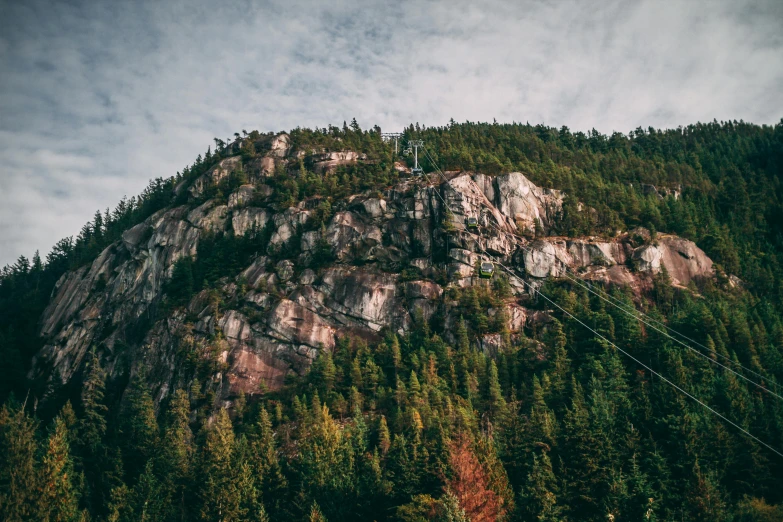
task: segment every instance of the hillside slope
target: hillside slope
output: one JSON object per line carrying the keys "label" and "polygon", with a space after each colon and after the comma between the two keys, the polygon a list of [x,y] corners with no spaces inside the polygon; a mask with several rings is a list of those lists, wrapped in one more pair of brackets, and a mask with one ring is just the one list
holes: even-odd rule
{"label": "hillside slope", "polygon": [[452,124],[442,128],[408,127],[402,139],[422,139],[423,177],[411,177],[412,160],[381,140],[380,128],[364,131],[355,123],[338,128],[235,135],[169,179],[156,178],[142,194],[96,216],[78,235],[59,242],[45,260],[21,258],[0,276],[0,486],[0,518],[7,520],[396,520],[778,520],[782,518],[783,368],[783,124],[765,128],[734,121],[610,136],[528,125]]}
{"label": "hillside slope", "polygon": [[[628,233],[609,239],[590,237],[560,238],[545,235],[562,214],[562,193],[537,187],[519,172],[490,176],[479,173],[451,173],[447,182],[436,173],[421,179],[407,178],[381,191],[369,191],[330,202],[332,216],[318,214],[323,198],[309,198],[283,210],[273,203],[273,189],[264,182],[276,168],[289,168],[303,152],[288,149],[288,134],[278,134],[267,154],[247,161],[247,182],[220,198],[205,196],[216,188],[226,190],[228,179],[245,170],[241,155],[228,156],[189,185],[181,184],[175,190],[189,194],[187,204],[159,211],[122,234],[122,238],[105,248],[91,264],[67,273],[57,282],[51,303],[44,312],[41,333],[49,341],[37,357],[31,377],[48,381],[52,391],[78,375],[90,349],[97,347],[111,378],[142,371],[150,383],[157,404],[172,390],[190,387],[197,372],[187,360],[217,357],[220,363],[204,385],[215,388],[216,406],[242,392],[249,395],[280,387],[288,373],[303,375],[320,350],[333,350],[336,338],[349,332],[372,340],[384,327],[400,333],[408,331],[417,313],[427,320],[436,316],[448,333],[456,323],[460,312],[444,290],[490,283],[477,277],[476,263],[496,260],[518,270],[538,286],[543,278],[563,276],[566,267],[593,281],[630,285],[637,290],[651,287],[651,277],[665,267],[675,283],[686,286],[694,279],[712,277],[712,262],[694,243],[670,235],[638,246]],[[199,244],[216,236],[248,239],[254,250],[237,275],[232,273],[162,313],[151,311],[172,301],[164,291],[179,262],[199,263]],[[524,306],[530,291],[512,276],[507,329],[518,335],[533,316]],[[322,153],[313,160],[316,171],[332,169],[341,162],[356,163],[359,155]],[[485,333],[476,341],[486,350],[497,350],[499,334]],[[537,220],[540,230],[535,239],[518,236],[518,230],[534,230]],[[467,218],[478,218],[478,228],[467,230]],[[141,322],[150,329],[132,339]],[[233,146],[239,152],[244,140],[239,140]]]}

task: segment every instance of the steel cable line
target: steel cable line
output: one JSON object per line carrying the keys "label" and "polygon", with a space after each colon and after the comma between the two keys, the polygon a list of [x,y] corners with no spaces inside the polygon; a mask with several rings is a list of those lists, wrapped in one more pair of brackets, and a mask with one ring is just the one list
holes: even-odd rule
{"label": "steel cable line", "polygon": [[[535,250],[520,243],[520,248],[527,252],[539,252],[552,257],[563,264],[566,274],[571,272],[574,277],[566,275],[567,279],[573,282],[629,315],[640,321],[644,324],[709,361],[727,370],[742,379],[765,391],[779,400],[783,400],[782,396],[714,359],[688,345],[652,324],[656,323],[684,338],[690,339],[657,320],[651,318],[642,312],[626,308],[622,302],[607,293],[606,296],[617,302],[612,302],[592,289],[591,285],[586,284],[569,268],[567,264],[561,261],[553,254],[540,250]],[[766,379],[765,377],[722,354],[701,344],[691,340],[691,341],[714,354],[731,362],[746,371],[762,379]],[[437,165],[427,149],[423,147],[424,153],[444,181],[448,183],[446,177]],[[522,241],[521,237],[516,234],[504,231],[491,221],[487,222],[502,234],[508,234]],[[468,234],[475,235],[466,230]]]}
{"label": "steel cable line", "polygon": [[[730,372],[740,378],[775,397],[779,400],[783,400],[782,396],[766,387],[718,361],[710,357],[706,354],[692,347],[661,329],[654,325],[651,319],[649,322],[644,319],[650,317],[634,310],[633,312],[627,308],[611,301],[595,291],[591,286],[586,284],[577,277],[568,276],[569,268],[563,263],[566,268],[566,278],[611,305],[614,306],[627,315],[638,320],[647,326],[660,333],[711,363],[716,365]],[[522,245],[519,247],[528,252],[543,252],[538,250],[534,250]],[[717,355],[725,358],[727,357],[714,350],[707,349]],[[751,370],[741,367],[751,373],[756,373]],[[736,362],[729,358],[732,362]]]}
{"label": "steel cable line", "polygon": [[[556,303],[544,294],[539,289],[535,289],[530,283],[500,262],[495,259],[495,263],[504,269],[507,273],[527,286],[530,291],[538,294],[562,312],[589,330],[595,335],[659,378],[709,411],[779,456],[783,457],[783,453],[752,434],[717,411],[655,370],[612,342]],[[447,184],[447,180],[425,148],[425,154]],[[479,235],[468,232],[468,234],[476,236],[478,245],[483,252],[484,256],[490,256],[481,244]],[[451,212],[447,202],[436,190],[439,197]],[[521,239],[515,234],[510,234],[516,238]],[[523,244],[519,246],[526,248]]]}
{"label": "steel cable line", "polygon": [[[615,344],[573,315],[544,294],[540,290],[536,290],[538,294],[551,304],[556,307],[562,312],[589,330],[595,335],[638,364],[660,379],[673,387],[683,394],[690,398],[709,411],[734,427],[755,441],[761,444],[779,456],[783,458],[783,453],[765,442],[714,409],[646,364],[641,361]],[[522,280],[523,283],[533,290],[532,285],[517,275],[503,264],[498,262],[501,267],[510,274]]]}
{"label": "steel cable line", "polygon": [[[783,453],[754,435],[705,403],[655,370],[612,342],[566,310],[533,286],[523,278],[491,256],[497,264],[513,277],[520,280],[532,292],[537,293],[562,312],[589,330],[595,335],[638,364],[660,379],[691,399],[747,436],[783,458]],[[774,395],[780,399],[780,396],[719,363],[707,357],[708,360],[715,363]],[[427,149],[423,148],[428,159],[438,172],[443,180],[448,183],[443,173],[434,161]],[[477,237],[477,242],[485,257],[490,255],[481,244],[480,235],[465,231],[471,235]],[[661,333],[682,344],[702,356],[706,357],[706,355],[684,344],[665,332]],[[435,192],[444,204],[447,210],[451,213],[449,206],[436,187]],[[614,303],[607,301],[616,306],[625,313],[629,314],[628,310]],[[568,278],[581,286],[584,282]],[[523,249],[527,251],[533,250],[520,243]],[[505,233],[490,221],[489,222],[500,232]],[[515,234],[509,234],[518,239],[523,239]],[[633,314],[633,318],[640,319],[641,318]],[[585,286],[588,290],[592,291],[591,287]],[[564,264],[568,272],[568,267]]]}

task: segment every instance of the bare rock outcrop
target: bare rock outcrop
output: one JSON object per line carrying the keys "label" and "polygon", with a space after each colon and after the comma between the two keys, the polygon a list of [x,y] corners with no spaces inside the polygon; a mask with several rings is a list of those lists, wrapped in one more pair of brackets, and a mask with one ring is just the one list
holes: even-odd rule
{"label": "bare rock outcrop", "polygon": [[359,159],[360,155],[356,152],[352,151],[341,151],[339,152],[331,152],[315,155],[313,158],[313,163],[315,171],[321,173],[331,171],[342,165],[347,165],[356,163]]}
{"label": "bare rock outcrop", "polygon": [[206,188],[212,185],[219,183],[222,179],[227,178],[233,171],[241,169],[242,165],[242,161],[241,156],[233,156],[222,160],[208,171],[196,179],[192,184],[188,190],[193,197],[198,197],[202,196]]}
{"label": "bare rock outcrop", "polygon": [[269,223],[271,218],[269,212],[265,209],[253,207],[246,207],[239,210],[234,210],[232,217],[232,228],[236,236],[244,236],[248,231],[257,230],[263,230]]}
{"label": "bare rock outcrop", "polygon": [[373,259],[376,249],[382,243],[382,235],[380,229],[375,225],[366,223],[355,214],[349,211],[342,211],[335,214],[326,231],[326,240],[332,247],[333,253],[338,260],[343,261],[354,259],[369,260]]}
{"label": "bare rock outcrop", "polygon": [[[79,368],[91,345],[100,341],[113,345],[112,339],[121,332],[126,333],[142,320],[150,305],[161,293],[163,283],[170,277],[173,264],[182,257],[195,255],[200,231],[187,220],[187,207],[177,207],[154,214],[143,223],[128,230],[121,240],[107,247],[90,265],[65,274],[56,285],[51,302],[42,316],[41,334],[50,339],[36,357],[31,375],[36,378],[49,365],[54,369],[48,380],[51,385],[67,383]],[[110,332],[106,338],[102,338],[105,332]]]}
{"label": "bare rock outcrop", "polygon": [[249,203],[253,198],[255,191],[255,186],[251,184],[245,184],[236,189],[233,193],[229,195],[228,202],[228,208],[233,209],[241,207]]}
{"label": "bare rock outcrop", "polygon": [[219,205],[213,200],[209,200],[190,212],[187,217],[187,221],[197,228],[212,232],[216,232],[224,230],[228,214],[228,207],[225,205]]}
{"label": "bare rock outcrop", "polygon": [[276,228],[270,239],[270,244],[274,247],[279,247],[292,239],[299,231],[310,220],[311,212],[292,207],[284,211],[273,216],[273,221]]}
{"label": "bare rock outcrop", "polygon": [[676,236],[666,235],[658,238],[657,243],[641,247],[634,252],[634,258],[637,262],[638,268],[641,272],[657,273],[661,271],[661,267],[665,267],[669,275],[674,282],[682,286],[686,286],[694,279],[711,277],[714,273],[712,260],[691,241]]}
{"label": "bare rock outcrop", "polygon": [[283,341],[299,345],[306,345],[311,348],[332,350],[335,345],[335,328],[323,318],[305,307],[286,299],[282,299],[272,312],[268,321],[269,334]]}
{"label": "bare rock outcrop", "polygon": [[527,229],[533,230],[536,218],[544,229],[548,231],[562,210],[563,195],[560,191],[538,187],[525,177],[522,173],[515,172],[495,177],[495,194],[497,207],[504,214]]}
{"label": "bare rock outcrop", "polygon": [[[218,402],[282,385],[287,374],[303,374],[321,350],[333,350],[336,338],[348,332],[375,337],[385,328],[402,333],[420,317],[441,319],[449,332],[458,321],[457,304],[449,300],[448,285],[463,287],[491,282],[477,278],[476,267],[483,261],[504,264],[512,273],[496,268],[510,283],[513,295],[504,307],[511,335],[548,315],[524,308],[528,284],[539,287],[547,277],[576,277],[605,284],[628,285],[638,293],[648,287],[652,276],[665,266],[675,284],[686,286],[693,279],[712,276],[712,262],[694,243],[675,236],[659,235],[656,243],[639,231],[612,238],[567,238],[547,236],[562,212],[562,193],[537,187],[519,172],[493,176],[477,173],[446,173],[446,179],[407,179],[378,193],[369,191],[332,204],[335,211],[324,227],[313,222],[322,199],[315,198],[283,211],[275,206],[271,187],[262,178],[296,160],[287,133],[260,137],[255,144],[261,154],[245,164],[253,182],[239,187],[224,201],[202,201],[206,189],[242,166],[241,156],[226,158],[186,188],[194,198],[190,205],[161,210],[128,230],[91,263],[63,275],[41,320],[41,333],[48,341],[36,358],[31,377],[48,377],[49,388],[65,384],[77,375],[91,346],[101,346],[104,366],[112,377],[144,369],[157,402],[176,388],[189,386],[195,376],[186,369],[193,360],[208,361],[214,371],[208,380]],[[251,230],[263,230],[256,254],[246,258],[247,265],[193,296],[190,302],[163,317],[156,314],[177,260],[198,255],[198,243],[203,234],[245,235]],[[320,170],[363,160],[358,154],[341,152],[316,157]],[[502,348],[503,337],[493,333],[478,341],[491,354]],[[537,219],[544,235],[532,241],[518,235],[517,224],[532,230]],[[478,226],[466,226],[469,218],[476,218]]]}

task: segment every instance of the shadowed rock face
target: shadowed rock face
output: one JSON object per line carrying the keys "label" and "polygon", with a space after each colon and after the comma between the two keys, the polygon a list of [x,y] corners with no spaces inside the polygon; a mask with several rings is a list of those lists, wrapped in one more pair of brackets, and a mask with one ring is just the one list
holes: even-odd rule
{"label": "shadowed rock face", "polygon": [[[433,275],[445,267],[457,287],[481,284],[475,269],[481,261],[501,262],[519,274],[509,277],[512,290],[519,298],[527,291],[521,277],[537,285],[546,277],[563,277],[570,270],[591,281],[630,286],[638,293],[648,286],[651,275],[666,267],[675,284],[686,285],[695,278],[712,276],[712,263],[694,243],[672,236],[660,236],[657,243],[634,247],[628,234],[614,239],[541,237],[532,242],[517,235],[517,225],[531,229],[537,218],[545,232],[551,229],[561,212],[563,195],[557,191],[538,188],[519,172],[493,177],[478,173],[450,173],[447,181],[430,186],[423,180],[406,180],[380,194],[358,194],[334,205],[335,211],[324,227],[313,225],[314,212],[304,204],[281,211],[265,203],[273,195],[260,174],[228,196],[227,201],[203,200],[206,189],[243,165],[239,156],[225,159],[185,188],[195,198],[191,204],[163,210],[123,233],[121,240],[106,248],[92,264],[64,274],[41,320],[41,333],[48,341],[34,361],[31,377],[45,380],[50,390],[75,378],[90,347],[97,346],[111,378],[144,371],[158,403],[175,389],[189,386],[195,377],[194,365],[209,369],[217,404],[243,392],[250,395],[281,386],[287,374],[303,374],[320,351],[334,349],[335,339],[347,332],[373,338],[385,328],[402,333],[419,317],[442,317],[448,337],[459,316]],[[256,258],[235,277],[222,279],[217,288],[200,292],[186,306],[163,316],[156,311],[163,300],[164,283],[171,277],[175,261],[185,256],[196,256],[201,234],[243,234],[264,228],[269,242],[260,246]],[[272,169],[292,155],[287,134],[262,136],[257,145],[267,156],[252,159],[244,168]],[[546,320],[546,314],[530,312],[517,302],[508,302],[508,327],[513,336],[531,322]],[[310,265],[314,254],[325,242],[335,261],[327,266]],[[503,339],[489,335],[479,343],[489,352],[496,351]],[[336,162],[361,160],[356,156],[324,157],[324,169]],[[465,223],[470,216],[478,219],[478,229],[469,229]],[[400,278],[402,269],[413,270],[414,277]],[[447,260],[433,267],[431,258]]]}

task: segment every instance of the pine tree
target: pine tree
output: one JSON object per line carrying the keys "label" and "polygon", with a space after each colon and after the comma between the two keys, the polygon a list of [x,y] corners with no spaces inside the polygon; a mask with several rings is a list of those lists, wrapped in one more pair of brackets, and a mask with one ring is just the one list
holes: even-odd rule
{"label": "pine tree", "polygon": [[71,521],[76,520],[78,512],[78,494],[73,482],[75,477],[74,468],[71,456],[68,429],[64,420],[59,417],[55,419],[53,428],[49,437],[41,468],[39,481],[41,490],[38,499],[39,511],[37,515],[40,520],[57,521]]}
{"label": "pine tree", "polygon": [[108,499],[111,494],[111,489],[119,485],[116,480],[119,476],[108,476],[108,454],[104,440],[107,428],[106,418],[108,411],[104,398],[105,375],[100,365],[100,360],[94,348],[91,352],[87,368],[87,377],[82,387],[81,404],[83,413],[77,424],[75,446],[81,457],[81,466],[87,482],[88,488],[86,502],[89,508],[103,505]]}
{"label": "pine tree", "polygon": [[20,409],[15,411],[4,405],[0,410],[0,519],[11,522],[35,519],[35,507],[38,495],[39,475],[36,464],[36,422]]}
{"label": "pine tree", "polygon": [[266,511],[261,501],[261,494],[258,488],[258,481],[252,470],[252,466],[249,461],[250,453],[247,439],[243,436],[237,442],[234,453],[234,467],[236,471],[236,481],[239,498],[239,515],[241,519],[254,522],[268,522]]}
{"label": "pine tree", "polygon": [[314,501],[311,506],[308,518],[308,522],[328,522],[326,518],[323,514],[317,502]]}
{"label": "pine tree", "polygon": [[190,405],[187,393],[183,390],[177,390],[172,397],[168,410],[166,425],[161,446],[161,451],[157,465],[166,490],[165,495],[169,500],[172,517],[179,520],[185,519],[187,514],[186,503],[187,487],[191,485],[194,445],[193,434],[189,426],[190,414]]}
{"label": "pine tree", "polygon": [[331,352],[327,350],[323,350],[322,354],[323,360],[323,366],[321,376],[324,395],[326,398],[330,392],[331,393],[335,384],[336,374],[336,367],[333,360]]}
{"label": "pine tree", "polygon": [[327,408],[323,406],[317,422],[312,424],[301,441],[294,465],[304,482],[305,491],[309,492],[327,514],[341,518],[351,511],[348,499],[352,498],[357,487],[354,469],[355,456],[349,437],[336,421],[332,419]]}
{"label": "pine tree", "polygon": [[391,445],[391,439],[385,416],[382,415],[379,422],[378,437],[379,440],[378,445],[383,455],[387,454]]}
{"label": "pine tree", "polygon": [[100,453],[103,437],[106,431],[106,421],[105,417],[108,409],[104,402],[104,396],[105,376],[96,352],[93,348],[91,354],[87,377],[83,385],[81,400],[83,411],[82,418],[79,423],[79,439],[88,454],[96,455]]}
{"label": "pine tree", "polygon": [[274,515],[280,507],[280,503],[285,494],[287,483],[278,455],[271,421],[266,408],[262,407],[259,412],[259,417],[249,438],[250,446],[250,456],[253,466],[252,470],[260,484],[261,494],[267,506]]}
{"label": "pine tree", "polygon": [[146,464],[136,483],[132,489],[129,496],[129,503],[133,513],[133,517],[137,520],[162,520],[165,516],[169,504],[169,500],[164,492],[164,487],[153,468],[153,463],[150,459]]}
{"label": "pine tree", "polygon": [[532,404],[530,413],[528,416],[527,435],[529,442],[529,448],[536,447],[544,447],[548,449],[554,444],[555,436],[556,423],[554,415],[548,407],[544,399],[544,393],[537,377],[533,376],[532,399]]}
{"label": "pine tree", "polygon": [[122,430],[126,450],[124,454],[126,461],[126,467],[131,477],[138,476],[142,472],[150,458],[154,457],[159,446],[159,430],[155,414],[153,401],[143,377],[138,373],[132,378],[126,404]]}
{"label": "pine tree", "polygon": [[566,349],[567,339],[560,322],[556,320],[547,328],[547,343],[552,346],[553,354],[550,367],[547,373],[549,379],[550,385],[545,392],[553,407],[560,414],[565,408],[566,391],[570,370],[570,361]]}
{"label": "pine tree", "polygon": [[526,484],[522,487],[520,504],[527,515],[526,519],[544,522],[557,521],[562,519],[561,509],[557,504],[557,481],[552,469],[552,465],[545,450],[538,455],[534,454],[532,466]]}
{"label": "pine tree", "polygon": [[494,418],[502,417],[506,412],[506,402],[503,396],[498,376],[498,370],[494,359],[489,359],[488,365],[486,395],[487,406],[490,413]]}
{"label": "pine tree", "polygon": [[233,455],[235,443],[235,437],[231,421],[226,410],[220,409],[213,425],[208,427],[200,461],[198,476],[200,477],[198,497],[200,501],[199,515],[202,520],[209,521],[215,520],[228,521],[235,521],[242,520],[241,495],[236,478]]}
{"label": "pine tree", "polygon": [[456,496],[452,492],[447,491],[440,500],[440,507],[438,515],[438,522],[470,522],[470,520],[463,509],[462,509]]}

